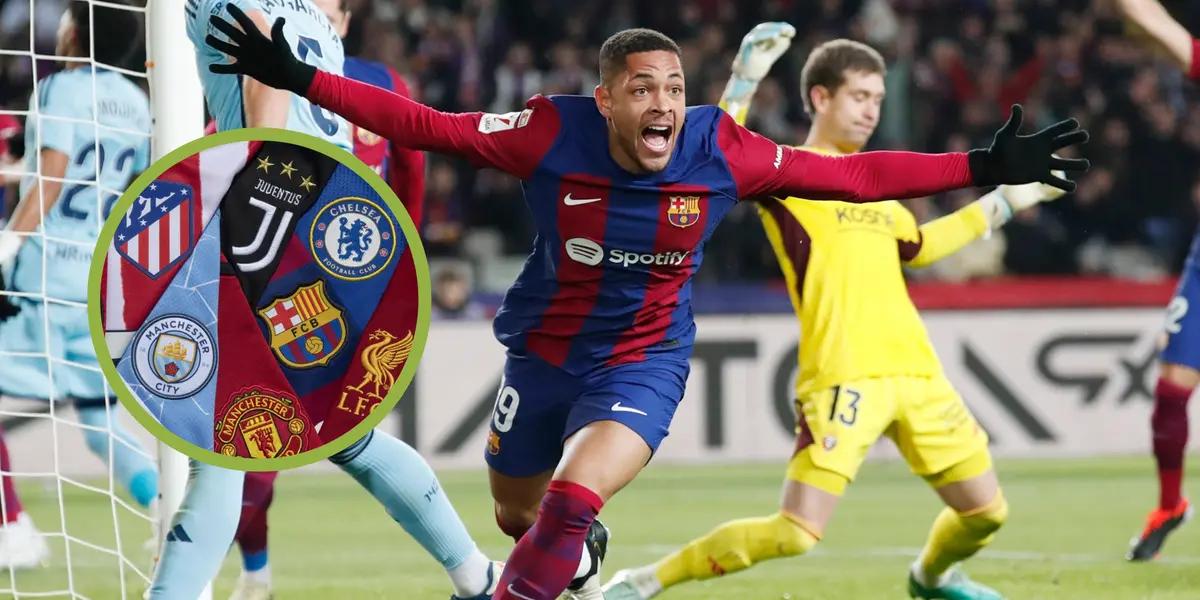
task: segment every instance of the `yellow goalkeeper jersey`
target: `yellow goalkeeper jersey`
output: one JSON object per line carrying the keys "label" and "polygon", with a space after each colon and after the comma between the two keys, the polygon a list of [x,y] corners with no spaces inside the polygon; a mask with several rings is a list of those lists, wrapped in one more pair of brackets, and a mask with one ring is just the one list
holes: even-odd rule
{"label": "yellow goalkeeper jersey", "polygon": [[958,249],[987,229],[986,218],[979,207],[964,209],[920,227],[911,213],[897,201],[860,204],[791,198],[767,198],[758,202],[759,215],[782,270],[800,326],[798,396],[862,378],[899,375],[936,376],[942,369],[924,326],[906,288],[901,261],[926,265]]}

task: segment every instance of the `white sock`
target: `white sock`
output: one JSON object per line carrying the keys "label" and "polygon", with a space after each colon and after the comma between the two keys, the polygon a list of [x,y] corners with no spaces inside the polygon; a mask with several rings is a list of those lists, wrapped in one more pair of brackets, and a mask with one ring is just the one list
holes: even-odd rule
{"label": "white sock", "polygon": [[476,596],[484,593],[488,584],[488,574],[491,567],[491,560],[477,549],[456,567],[446,570],[457,596],[466,597]]}
{"label": "white sock", "polygon": [[950,570],[936,577],[932,577],[926,573],[922,566],[923,560],[919,557],[911,566],[911,573],[918,583],[928,588],[936,588],[941,587],[943,581]]}
{"label": "white sock", "polygon": [[582,549],[582,553],[578,567],[573,579],[581,577],[587,574],[592,567],[592,558],[585,545]]}
{"label": "white sock", "polygon": [[261,583],[269,586],[271,583],[271,572],[269,564],[259,569],[251,571],[243,571],[243,575],[247,580],[258,583]]}
{"label": "white sock", "polygon": [[652,564],[630,570],[629,581],[643,598],[651,598],[659,594],[663,590],[662,585],[656,574],[656,566]]}

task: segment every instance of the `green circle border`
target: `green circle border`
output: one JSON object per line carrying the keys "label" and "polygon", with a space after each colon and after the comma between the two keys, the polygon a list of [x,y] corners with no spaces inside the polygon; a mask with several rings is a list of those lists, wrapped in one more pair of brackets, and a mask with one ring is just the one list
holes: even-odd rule
{"label": "green circle border", "polygon": [[[87,305],[89,328],[101,371],[116,396],[130,414],[159,441],[189,457],[207,464],[240,471],[278,471],[297,468],[329,458],[365,436],[392,412],[414,378],[425,348],[431,319],[431,288],[428,260],[415,224],[395,193],[378,174],[351,153],[319,138],[292,131],[272,128],[242,128],[205,136],[184,144],[159,158],[129,185],[112,209],[100,232],[89,272]],[[414,262],[418,291],[418,307],[414,346],[397,380],[381,403],[360,423],[336,439],[311,450],[290,457],[262,458],[228,457],[212,450],[202,448],[180,437],[155,419],[134,395],[117,371],[105,338],[100,309],[101,278],[107,254],[122,216],[131,208],[137,195],[172,166],[207,149],[231,143],[262,141],[289,143],[318,152],[348,168],[369,184],[393,213],[403,233]]]}

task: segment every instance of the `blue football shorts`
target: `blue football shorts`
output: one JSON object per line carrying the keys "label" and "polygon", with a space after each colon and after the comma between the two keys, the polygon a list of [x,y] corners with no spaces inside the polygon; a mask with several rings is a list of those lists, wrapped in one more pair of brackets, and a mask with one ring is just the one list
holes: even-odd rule
{"label": "blue football shorts", "polygon": [[553,469],[560,460],[565,440],[590,423],[607,420],[622,423],[637,433],[653,453],[667,436],[670,423],[683,396],[689,369],[687,354],[675,353],[652,355],[640,362],[600,367],[582,376],[575,376],[536,357],[509,352],[491,420],[485,459],[490,467],[501,474],[512,477],[528,477]]}

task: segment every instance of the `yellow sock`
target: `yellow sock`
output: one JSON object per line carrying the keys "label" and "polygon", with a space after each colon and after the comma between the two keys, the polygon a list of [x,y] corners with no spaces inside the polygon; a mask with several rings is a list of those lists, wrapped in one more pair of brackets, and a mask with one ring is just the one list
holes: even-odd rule
{"label": "yellow sock", "polygon": [[990,543],[995,533],[1007,519],[1008,505],[1002,494],[998,491],[996,497],[985,506],[967,513],[958,513],[948,507],[944,509],[935,520],[919,562],[927,581],[934,582],[953,565],[968,558]]}
{"label": "yellow sock", "polygon": [[664,588],[692,579],[705,579],[742,570],[758,562],[773,558],[803,554],[815,546],[819,539],[799,518],[777,512],[774,516],[735,520],[724,523],[703,537],[692,541],[680,550],[658,562],[655,566],[656,577]]}

